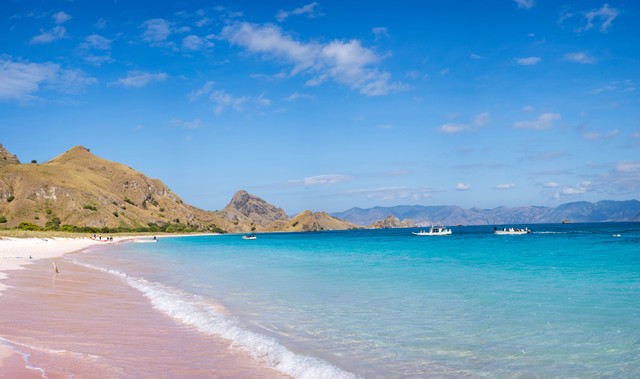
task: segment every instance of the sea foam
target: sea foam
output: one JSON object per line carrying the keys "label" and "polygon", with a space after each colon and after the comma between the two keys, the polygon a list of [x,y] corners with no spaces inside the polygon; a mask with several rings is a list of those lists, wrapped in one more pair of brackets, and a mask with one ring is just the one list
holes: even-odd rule
{"label": "sea foam", "polygon": [[276,339],[243,328],[235,321],[224,316],[213,302],[204,297],[186,292],[163,284],[132,276],[120,271],[98,267],[92,265],[73,261],[85,267],[118,276],[130,286],[139,291],[148,298],[155,309],[168,315],[177,321],[194,327],[206,335],[218,337],[230,341],[232,347],[248,353],[255,359],[263,363],[268,367],[295,378],[306,379],[324,378],[329,379],[354,379],[360,377],[354,374],[343,370],[320,359],[294,353],[286,348]]}
{"label": "sea foam", "polygon": [[[0,344],[9,348],[14,352],[22,357],[25,364],[26,369],[35,371],[39,372],[43,379],[49,379],[49,378],[46,372],[43,368],[34,366],[30,362],[30,354],[24,352],[16,348],[16,346],[11,342],[1,337],[0,338]],[[33,350],[37,350],[37,348],[31,346],[27,346]]]}

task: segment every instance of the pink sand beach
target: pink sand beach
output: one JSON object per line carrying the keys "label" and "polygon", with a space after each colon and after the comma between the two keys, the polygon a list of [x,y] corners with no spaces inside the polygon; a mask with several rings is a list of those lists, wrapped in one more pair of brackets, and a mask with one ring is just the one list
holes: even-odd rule
{"label": "pink sand beach", "polygon": [[0,239],[0,283],[3,289],[0,297],[0,377],[19,378],[284,378],[282,374],[263,366],[248,355],[231,348],[228,342],[202,335],[194,329],[175,322],[169,317],[154,310],[148,299],[116,277],[59,259],[61,255],[77,251],[101,243],[90,239]]}

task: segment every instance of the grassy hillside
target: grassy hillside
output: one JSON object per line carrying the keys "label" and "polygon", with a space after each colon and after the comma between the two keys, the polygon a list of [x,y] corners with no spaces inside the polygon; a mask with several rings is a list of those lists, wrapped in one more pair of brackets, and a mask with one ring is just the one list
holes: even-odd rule
{"label": "grassy hillside", "polygon": [[210,230],[215,226],[224,228],[227,223],[215,213],[206,212],[186,204],[161,181],[149,178],[129,167],[97,157],[86,148],[78,146],[43,164],[6,164],[0,168],[0,215],[6,219],[5,226],[14,227],[24,222],[43,227],[53,228],[64,225],[88,226],[98,228],[135,228],[170,224],[202,230]]}
{"label": "grassy hillside", "polygon": [[171,232],[194,231],[224,232],[273,231],[303,231],[353,228],[357,226],[332,217],[325,213],[304,212],[290,220],[286,212],[245,191],[239,191],[222,211],[208,212],[187,204],[159,179],[152,179],[127,166],[98,157],[82,146],[77,146],[43,164],[20,164],[19,160],[0,145],[0,228],[11,228],[79,231],[92,229],[111,232],[124,231],[164,231]]}

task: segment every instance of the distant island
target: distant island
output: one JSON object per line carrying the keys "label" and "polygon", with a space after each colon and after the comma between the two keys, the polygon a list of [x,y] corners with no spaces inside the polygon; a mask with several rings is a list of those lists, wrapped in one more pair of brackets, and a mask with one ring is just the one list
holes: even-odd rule
{"label": "distant island", "polygon": [[366,209],[355,208],[335,213],[304,211],[290,218],[283,209],[270,204],[264,200],[243,190],[237,192],[226,207],[219,211],[206,211],[186,203],[159,179],[152,179],[125,165],[107,160],[92,154],[87,147],[77,146],[45,163],[20,163],[19,159],[0,145],[0,228],[16,228],[26,230],[45,230],[96,233],[135,232],[202,232],[235,233],[277,231],[303,231],[342,230],[360,228],[392,228],[421,226],[437,223],[448,225],[490,225],[538,223],[640,221],[640,200],[619,201],[579,202],[563,204],[555,208],[534,206],[513,208],[500,207],[493,209],[464,209],[457,206],[408,206],[378,207]]}
{"label": "distant island", "polygon": [[447,225],[489,225],[586,222],[640,222],[640,201],[636,200],[616,201],[604,200],[593,203],[584,201],[561,204],[557,207],[527,206],[513,208],[501,207],[490,209],[482,209],[476,208],[466,209],[456,206],[424,206],[416,205],[412,206],[376,207],[367,209],[353,208],[343,212],[332,213],[332,216],[360,225],[383,225],[380,227],[398,227],[425,226],[434,223],[439,223]]}

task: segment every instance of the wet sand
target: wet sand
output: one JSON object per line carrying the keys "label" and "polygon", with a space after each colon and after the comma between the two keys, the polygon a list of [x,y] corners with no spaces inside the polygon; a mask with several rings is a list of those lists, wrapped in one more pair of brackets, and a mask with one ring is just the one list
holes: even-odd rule
{"label": "wet sand", "polygon": [[115,276],[63,261],[56,261],[60,271],[55,275],[51,260],[44,259],[27,266],[23,269],[9,272],[9,278],[1,281],[9,287],[0,297],[0,377],[19,378],[273,378],[287,378],[278,372],[264,367],[244,352],[233,350],[226,341],[205,336],[192,328],[177,323],[169,317],[154,310],[146,297]]}

